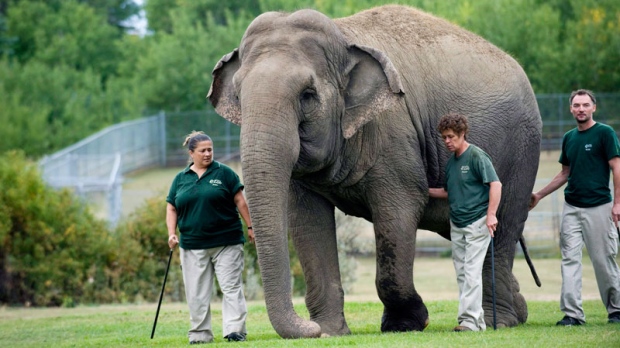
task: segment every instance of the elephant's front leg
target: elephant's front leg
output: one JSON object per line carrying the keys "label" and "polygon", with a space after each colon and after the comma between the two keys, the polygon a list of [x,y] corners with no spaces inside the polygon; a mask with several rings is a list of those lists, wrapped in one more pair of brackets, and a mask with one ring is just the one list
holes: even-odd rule
{"label": "elephant's front leg", "polygon": [[428,311],[421,298],[415,289],[413,282],[413,263],[415,252],[415,242],[417,226],[416,212],[413,207],[394,208],[373,216],[377,246],[376,285],[379,297],[385,306],[381,326],[382,332],[399,331],[423,331],[429,323]]}
{"label": "elephant's front leg", "polygon": [[321,196],[302,187],[293,181],[291,185],[289,200],[289,225],[291,234],[304,274],[307,288],[306,303],[311,320],[319,324],[323,334],[334,336],[351,334],[344,316],[344,292],[342,288],[338,259],[334,207],[331,203]]}

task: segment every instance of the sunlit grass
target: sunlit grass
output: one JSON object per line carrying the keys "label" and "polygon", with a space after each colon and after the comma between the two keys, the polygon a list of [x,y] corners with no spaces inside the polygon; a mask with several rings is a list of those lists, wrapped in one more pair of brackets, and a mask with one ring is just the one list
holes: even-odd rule
{"label": "sunlit grass", "polygon": [[[583,303],[587,316],[587,325],[580,327],[557,327],[554,323],[562,317],[556,301],[529,301],[530,316],[527,323],[518,327],[493,331],[491,327],[484,333],[455,333],[450,330],[456,325],[457,301],[427,301],[431,323],[424,332],[382,334],[380,330],[381,304],[377,302],[348,302],[345,306],[345,313],[352,335],[347,336],[316,339],[284,340],[277,335],[270,324],[265,307],[262,303],[254,303],[249,306],[248,341],[234,345],[258,347],[318,347],[331,346],[380,347],[465,347],[469,346],[536,347],[620,347],[620,325],[607,324],[606,313],[600,301],[588,300]],[[162,305],[154,339],[150,339],[156,304],[119,306],[81,307],[70,309],[0,309],[0,347],[30,347],[43,345],[51,347],[118,347],[151,346],[181,347],[187,345],[188,314],[185,304]],[[221,311],[216,303],[213,312],[213,327],[216,337],[213,347],[231,345],[221,337]],[[299,304],[294,307],[303,318],[309,317],[304,306]]]}

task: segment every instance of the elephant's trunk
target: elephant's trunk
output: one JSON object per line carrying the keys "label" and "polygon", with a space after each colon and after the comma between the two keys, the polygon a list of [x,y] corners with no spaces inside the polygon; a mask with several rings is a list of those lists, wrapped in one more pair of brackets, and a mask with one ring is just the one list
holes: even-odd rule
{"label": "elephant's trunk", "polygon": [[269,117],[260,117],[249,112],[252,116],[244,117],[242,128],[242,167],[248,203],[253,223],[260,270],[263,283],[266,306],[271,323],[277,333],[284,338],[320,337],[321,333],[320,326],[316,323],[302,319],[294,311],[292,301],[290,269],[289,265],[287,207],[291,173],[299,153],[299,139],[291,141],[291,135],[296,135],[296,125],[287,125],[283,122],[276,121],[278,112],[262,110],[263,116],[267,113]]}

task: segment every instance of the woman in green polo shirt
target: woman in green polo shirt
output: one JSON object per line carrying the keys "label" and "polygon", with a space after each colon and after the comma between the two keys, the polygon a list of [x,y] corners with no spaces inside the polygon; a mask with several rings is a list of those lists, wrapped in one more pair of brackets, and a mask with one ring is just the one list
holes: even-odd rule
{"label": "woman in green polo shirt", "polygon": [[[245,240],[239,213],[247,225],[250,242],[255,241],[248,208],[242,191],[243,187],[236,173],[225,165],[213,160],[213,143],[210,137],[202,132],[195,131],[187,136],[183,145],[187,146],[192,162],[174,177],[167,199],[166,222],[169,236],[168,243],[171,249],[180,243],[180,256],[186,295],[190,313],[190,329],[188,333],[190,344],[213,342],[213,333],[211,327],[210,301],[213,291],[214,277],[216,275],[223,295],[222,308],[224,337],[230,341],[244,341],[247,333],[245,324],[247,311],[242,282],[242,273],[244,266],[243,244]],[[180,239],[176,235],[177,227],[180,233]]]}

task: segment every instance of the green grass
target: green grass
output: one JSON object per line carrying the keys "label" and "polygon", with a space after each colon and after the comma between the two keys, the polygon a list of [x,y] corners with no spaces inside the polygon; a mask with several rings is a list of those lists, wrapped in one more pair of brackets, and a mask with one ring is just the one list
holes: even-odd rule
{"label": "green grass", "polygon": [[[233,345],[257,347],[322,347],[331,346],[380,347],[457,347],[465,346],[488,347],[620,347],[620,324],[607,324],[606,313],[600,301],[588,300],[583,302],[588,322],[584,327],[557,327],[554,323],[562,317],[557,301],[532,301],[528,303],[530,316],[527,323],[518,327],[475,333],[457,333],[450,331],[456,324],[457,301],[427,301],[431,322],[424,332],[382,334],[380,330],[381,304],[377,302],[346,302],[345,313],[352,335],[317,339],[284,340],[275,333],[268,319],[265,307],[262,303],[254,303],[249,306],[248,327],[248,341]],[[0,309],[0,347],[30,347],[44,345],[50,347],[121,347],[150,346],[187,347],[188,312],[184,304],[162,304],[154,340],[149,339],[157,304],[89,307],[80,307],[72,309]],[[213,308],[213,327],[216,338],[210,347],[231,346],[221,336],[221,311],[218,303]],[[303,318],[309,317],[304,306],[298,303],[295,307]]]}

